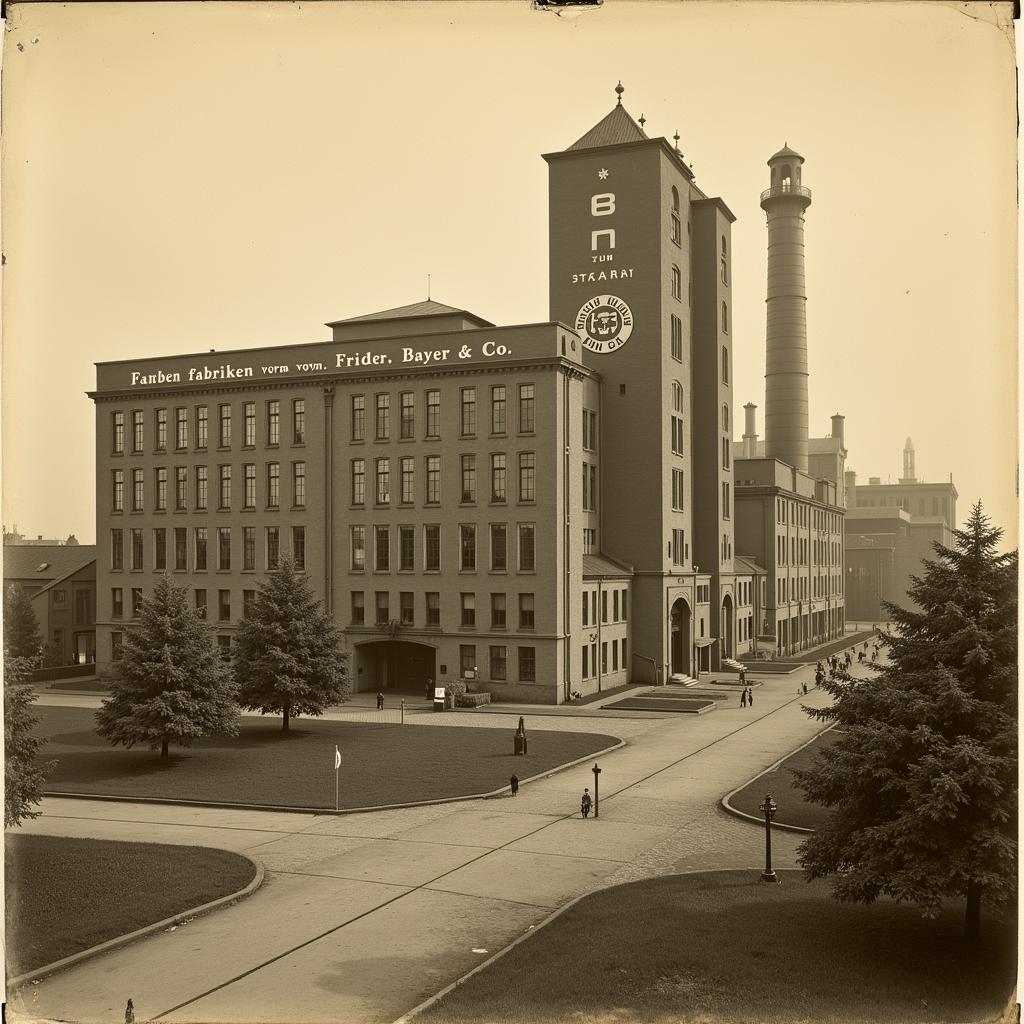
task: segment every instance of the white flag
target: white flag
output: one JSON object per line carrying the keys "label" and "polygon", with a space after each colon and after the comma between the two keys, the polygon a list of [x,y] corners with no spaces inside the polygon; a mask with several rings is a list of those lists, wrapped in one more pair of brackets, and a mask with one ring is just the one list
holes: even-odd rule
{"label": "white flag", "polygon": [[341,757],[339,749],[336,744],[335,753],[335,770],[337,771],[340,767],[341,761]]}

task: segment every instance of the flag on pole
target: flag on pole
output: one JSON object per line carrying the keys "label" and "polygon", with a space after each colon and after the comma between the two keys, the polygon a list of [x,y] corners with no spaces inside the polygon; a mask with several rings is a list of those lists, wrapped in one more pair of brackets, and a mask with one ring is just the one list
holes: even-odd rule
{"label": "flag on pole", "polygon": [[337,771],[340,767],[341,761],[341,757],[339,749],[336,744],[335,753],[335,770]]}

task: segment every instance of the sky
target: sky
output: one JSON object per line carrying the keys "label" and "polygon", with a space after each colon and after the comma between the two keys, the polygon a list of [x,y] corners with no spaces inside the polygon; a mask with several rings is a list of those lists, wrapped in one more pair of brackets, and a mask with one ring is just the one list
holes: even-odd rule
{"label": "sky", "polygon": [[678,134],[704,193],[722,197],[733,212],[733,333],[737,405],[755,401],[763,434],[766,232],[758,195],[768,184],[767,158],[787,142],[805,157],[803,181],[814,193],[806,221],[811,435],[825,436],[832,412],[845,413],[848,463],[861,480],[899,478],[904,440],[914,438],[918,479],[956,481],[960,523],[978,498],[1016,545],[1017,345],[1014,43],[1009,5],[605,1],[603,8],[564,19],[511,2],[393,4],[265,3],[15,4],[8,9],[3,93],[3,523],[31,536],[95,538],[94,405],[88,398],[98,361],[329,340],[325,322],[422,300],[431,274],[431,296],[502,325],[547,321],[547,168],[539,154],[565,149],[611,109],[621,79],[624,105],[652,137]]}

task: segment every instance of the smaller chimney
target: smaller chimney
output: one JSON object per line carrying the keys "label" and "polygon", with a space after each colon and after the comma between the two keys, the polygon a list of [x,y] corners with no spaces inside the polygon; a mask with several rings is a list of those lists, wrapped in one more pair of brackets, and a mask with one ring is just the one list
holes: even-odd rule
{"label": "smaller chimney", "polygon": [[869,477],[869,485],[881,485],[880,477]]}
{"label": "smaller chimney", "polygon": [[831,417],[832,431],[832,437],[838,439],[841,448],[845,450],[844,429],[845,416],[837,413]]}
{"label": "smaller chimney", "polygon": [[852,508],[857,506],[856,499],[856,472],[852,470],[847,470],[844,475],[845,489],[845,507]]}
{"label": "smaller chimney", "polygon": [[756,458],[757,450],[756,404],[747,402],[744,407],[745,415],[745,427],[742,439],[743,447],[743,457],[748,458]]}

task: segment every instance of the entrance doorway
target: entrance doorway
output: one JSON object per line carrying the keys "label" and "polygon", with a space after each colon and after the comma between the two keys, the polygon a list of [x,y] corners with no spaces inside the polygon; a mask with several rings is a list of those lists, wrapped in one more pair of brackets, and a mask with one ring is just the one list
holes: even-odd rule
{"label": "entrance doorway", "polygon": [[410,693],[424,696],[428,678],[437,681],[436,649],[430,646],[409,641],[388,640],[356,644],[353,677],[353,691],[381,690],[396,693]]}
{"label": "entrance doorway", "polygon": [[731,595],[727,594],[723,596],[721,612],[721,655],[722,659],[734,657],[734,639],[733,635],[734,625],[733,605]]}
{"label": "entrance doorway", "polygon": [[685,600],[680,597],[672,605],[670,616],[670,674],[690,675],[691,630],[691,610]]}

